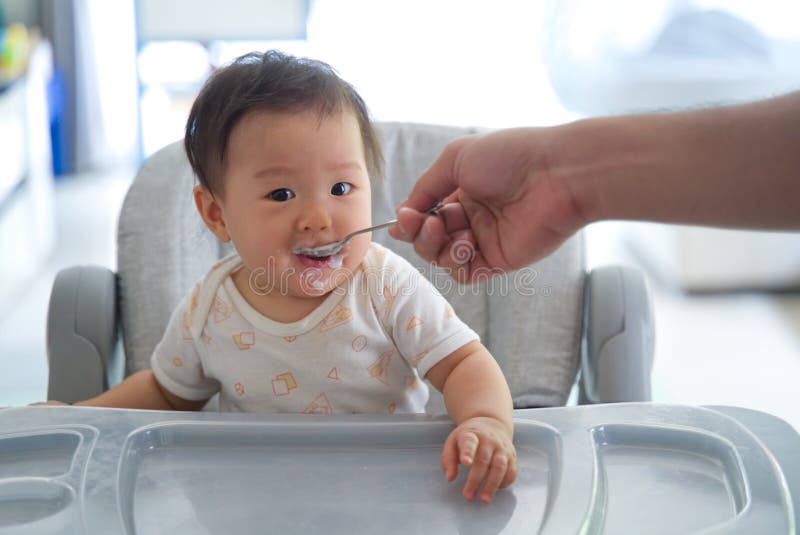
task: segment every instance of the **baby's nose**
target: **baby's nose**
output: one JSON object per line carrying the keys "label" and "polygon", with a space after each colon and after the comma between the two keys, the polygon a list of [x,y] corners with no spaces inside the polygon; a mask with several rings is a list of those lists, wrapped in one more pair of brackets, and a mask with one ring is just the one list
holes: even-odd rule
{"label": "baby's nose", "polygon": [[331,223],[330,213],[321,206],[309,206],[304,212],[299,221],[300,228],[305,231],[316,232],[323,231],[330,227]]}

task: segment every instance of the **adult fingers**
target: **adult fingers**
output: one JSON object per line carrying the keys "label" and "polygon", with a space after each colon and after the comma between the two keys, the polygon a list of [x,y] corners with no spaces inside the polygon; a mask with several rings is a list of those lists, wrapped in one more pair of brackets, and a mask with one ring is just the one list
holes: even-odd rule
{"label": "adult fingers", "polygon": [[426,219],[430,217],[434,217],[442,219],[446,232],[451,233],[458,232],[470,228],[470,224],[463,207],[458,201],[447,202],[437,211],[435,215],[430,215],[402,205],[397,210],[397,214],[398,224],[390,228],[389,233],[393,238],[411,242],[416,238],[419,231]]}
{"label": "adult fingers", "polygon": [[423,223],[414,241],[414,248],[418,255],[424,259],[430,261],[438,261],[442,249],[450,240],[445,228],[444,223],[439,218],[433,217],[428,217]]}
{"label": "adult fingers", "polygon": [[397,211],[397,215],[398,223],[389,229],[389,233],[393,238],[409,242],[413,242],[426,218],[427,214],[415,210],[407,207],[400,207]]}
{"label": "adult fingers", "polygon": [[458,178],[455,174],[455,163],[462,146],[469,141],[472,136],[468,136],[449,143],[434,163],[418,179],[407,199],[403,204],[419,211],[424,211],[443,199],[458,188]]}
{"label": "adult fingers", "polygon": [[455,233],[464,230],[469,229],[471,225],[466,213],[462,204],[456,200],[446,200],[442,202],[442,207],[437,211],[436,215],[442,219],[448,233]]}
{"label": "adult fingers", "polygon": [[449,242],[441,245],[436,261],[438,265],[448,268],[453,269],[468,267],[470,263],[474,260],[478,251],[478,247],[475,241],[474,234],[469,230],[464,230],[447,236]]}
{"label": "adult fingers", "polygon": [[451,241],[445,244],[440,248],[438,257],[435,258],[436,264],[445,269],[450,276],[461,284],[483,282],[502,273],[500,269],[493,267],[489,263],[476,242],[475,237],[471,230],[458,233],[452,237]]}

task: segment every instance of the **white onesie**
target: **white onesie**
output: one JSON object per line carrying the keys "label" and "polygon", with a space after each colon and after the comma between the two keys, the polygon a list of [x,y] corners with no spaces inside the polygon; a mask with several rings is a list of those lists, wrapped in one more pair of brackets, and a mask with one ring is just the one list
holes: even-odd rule
{"label": "white onesie", "polygon": [[422,413],[428,398],[428,387],[421,379],[434,364],[479,336],[456,316],[447,301],[404,258],[373,242],[360,266],[347,283],[335,289],[313,312],[295,323],[279,323],[260,314],[245,301],[229,275],[242,264],[238,255],[230,256],[216,264],[174,311],[165,333],[150,361],[158,382],[175,395],[188,400],[204,400],[219,392],[220,411],[310,413]]}

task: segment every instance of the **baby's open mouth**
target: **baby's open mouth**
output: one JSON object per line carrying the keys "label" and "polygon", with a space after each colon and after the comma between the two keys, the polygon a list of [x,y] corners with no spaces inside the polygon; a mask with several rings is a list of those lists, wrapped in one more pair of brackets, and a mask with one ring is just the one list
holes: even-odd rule
{"label": "baby's open mouth", "polygon": [[321,255],[323,256],[296,252],[295,254],[302,265],[306,267],[316,267],[320,268],[329,266],[334,255]]}

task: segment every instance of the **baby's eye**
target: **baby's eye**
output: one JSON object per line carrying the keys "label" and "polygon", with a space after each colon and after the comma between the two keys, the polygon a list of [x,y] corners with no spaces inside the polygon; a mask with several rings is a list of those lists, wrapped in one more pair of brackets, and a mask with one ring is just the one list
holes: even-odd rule
{"label": "baby's eye", "polygon": [[338,182],[332,186],[331,190],[331,194],[337,196],[341,196],[345,195],[350,192],[353,186],[349,183],[345,182]]}
{"label": "baby's eye", "polygon": [[268,199],[278,202],[284,202],[289,200],[295,196],[294,192],[286,188],[281,188],[274,190],[267,195]]}

